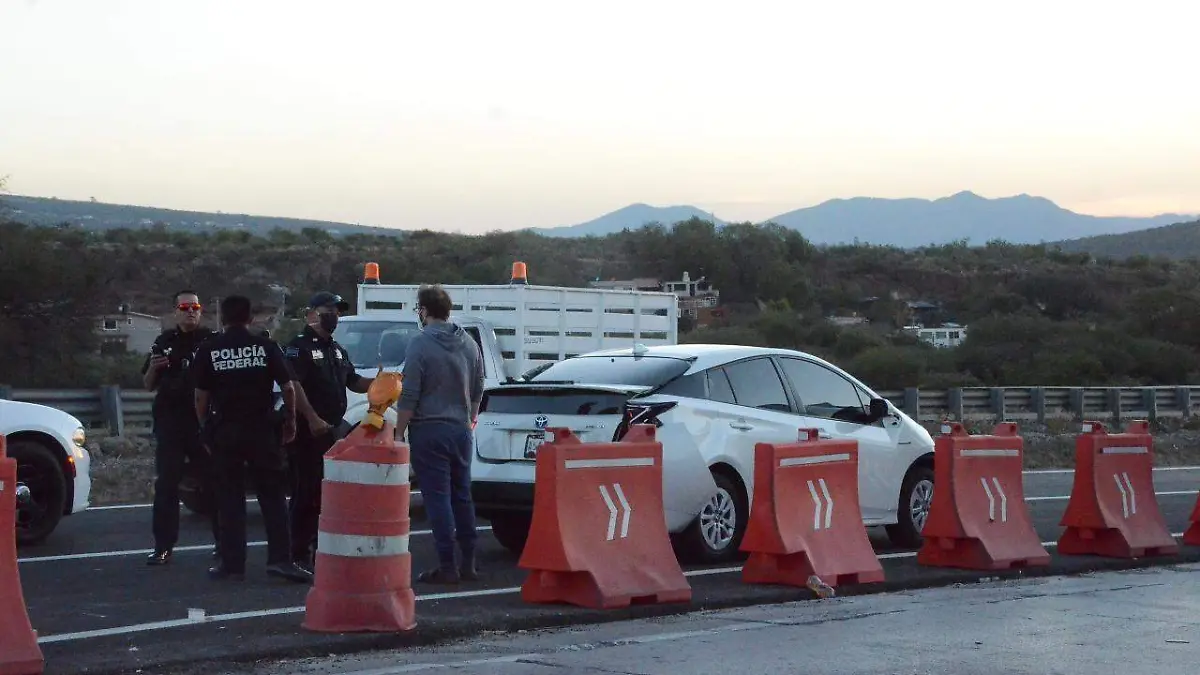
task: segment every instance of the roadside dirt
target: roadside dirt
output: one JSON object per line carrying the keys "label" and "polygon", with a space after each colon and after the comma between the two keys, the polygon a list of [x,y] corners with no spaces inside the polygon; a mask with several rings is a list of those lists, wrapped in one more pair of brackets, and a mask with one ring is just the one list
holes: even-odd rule
{"label": "roadside dirt", "polygon": [[[153,437],[142,434],[114,438],[95,432],[87,445],[92,457],[92,504],[99,505],[147,502],[152,499],[155,472]],[[1025,469],[1061,469],[1073,467],[1075,439],[1080,427],[1078,422],[1054,420],[1046,424],[1020,423],[1020,432],[1026,443]],[[1185,422],[1174,419],[1165,419],[1151,426],[1155,437],[1155,466],[1185,466],[1200,465],[1200,420]],[[990,433],[995,422],[970,421],[966,427],[973,434]],[[939,425],[927,424],[929,431],[936,435]]]}

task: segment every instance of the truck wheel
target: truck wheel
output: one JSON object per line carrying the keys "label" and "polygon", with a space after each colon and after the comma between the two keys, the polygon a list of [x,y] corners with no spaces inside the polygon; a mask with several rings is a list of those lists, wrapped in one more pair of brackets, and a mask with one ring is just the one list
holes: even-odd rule
{"label": "truck wheel", "polygon": [[503,547],[517,555],[521,554],[525,545],[531,525],[532,515],[523,513],[501,513],[493,515],[490,519],[492,529],[492,534]]}
{"label": "truck wheel", "polygon": [[51,534],[61,519],[66,508],[66,479],[61,465],[54,453],[43,445],[35,441],[19,440],[8,445],[7,453],[17,464],[16,540],[19,545],[38,544]]}
{"label": "truck wheel", "polygon": [[892,543],[899,548],[919,548],[923,542],[922,531],[928,516],[932,502],[934,487],[934,471],[930,466],[918,465],[910,469],[903,482],[898,501],[897,524],[885,526],[886,531]]}

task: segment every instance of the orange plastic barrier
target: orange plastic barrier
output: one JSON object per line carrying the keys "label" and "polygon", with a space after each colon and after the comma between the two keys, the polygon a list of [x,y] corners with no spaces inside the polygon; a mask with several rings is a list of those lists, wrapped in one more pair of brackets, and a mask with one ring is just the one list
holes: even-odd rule
{"label": "orange plastic barrier", "polygon": [[1198,497],[1195,505],[1189,519],[1189,527],[1185,532],[1183,538],[1183,543],[1193,546],[1200,546],[1200,497]]}
{"label": "orange plastic barrier", "polygon": [[815,575],[831,587],[848,584],[883,582],[884,573],[863,526],[858,489],[858,443],[852,440],[818,440],[818,429],[800,429],[799,442],[788,444],[757,443],[755,447],[754,494],[748,527],[740,550],[751,553],[743,568],[742,578],[744,583],[806,586],[810,575]]}
{"label": "orange plastic barrier", "polygon": [[0,434],[0,535],[0,584],[0,675],[40,675],[44,668],[44,658],[29,620],[18,570],[15,531],[17,466],[15,460],[7,457],[5,437]]}
{"label": "orange plastic barrier", "polygon": [[1059,525],[1067,527],[1058,541],[1058,553],[1066,555],[1094,555],[1125,558],[1175,554],[1179,547],[1166,525],[1155,496],[1152,472],[1153,462],[1153,439],[1146,421],[1130,422],[1124,433],[1109,434],[1102,423],[1089,421],[1083,423],[1083,432],[1077,437],[1075,459],[1076,465],[1071,496]]}
{"label": "orange plastic barrier", "polygon": [[1051,559],[1031,522],[1023,492],[1023,460],[1024,442],[1015,423],[999,423],[990,435],[969,435],[960,423],[945,423],[935,441],[935,488],[929,515],[923,530],[924,543],[918,553],[918,565],[989,570],[1049,565]]}
{"label": "orange plastic barrier", "polygon": [[307,595],[304,629],[321,632],[395,632],[411,630],[416,626],[409,543],[410,523],[409,446],[395,441],[395,425],[387,421],[379,432],[362,424],[332,447],[325,455],[314,584]]}
{"label": "orange plastic barrier", "polygon": [[633,425],[620,443],[583,443],[567,429],[553,428],[554,440],[539,447],[536,463],[534,511],[529,535],[518,566],[531,571],[522,587],[522,600],[532,603],[567,603],[590,608],[615,608],[637,603],[689,602],[692,591],[672,550],[664,518],[662,491],[662,444],[656,441],[653,425]]}

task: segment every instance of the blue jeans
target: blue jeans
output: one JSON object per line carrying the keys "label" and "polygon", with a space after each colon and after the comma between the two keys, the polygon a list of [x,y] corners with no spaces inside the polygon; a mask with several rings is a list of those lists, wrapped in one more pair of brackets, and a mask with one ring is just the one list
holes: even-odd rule
{"label": "blue jeans", "polygon": [[473,554],[477,537],[474,507],[471,496],[472,431],[469,427],[446,423],[428,422],[409,426],[410,460],[420,486],[427,515],[429,519],[441,567],[448,570],[455,569],[455,539],[465,559]]}

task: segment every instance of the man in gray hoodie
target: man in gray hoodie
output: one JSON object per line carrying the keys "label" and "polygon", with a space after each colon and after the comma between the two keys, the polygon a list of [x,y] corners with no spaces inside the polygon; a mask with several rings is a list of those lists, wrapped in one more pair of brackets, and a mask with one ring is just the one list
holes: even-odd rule
{"label": "man in gray hoodie", "polygon": [[[441,286],[421,286],[416,309],[423,331],[409,343],[405,356],[401,397],[398,403],[397,431],[402,434],[407,428],[411,463],[420,485],[439,558],[439,567],[419,574],[416,581],[430,583],[456,583],[461,579],[472,581],[478,578],[475,563],[476,524],[471,492],[472,434],[483,394],[484,374],[480,347],[466,331],[448,320],[452,306],[451,298]],[[462,555],[460,564],[455,566],[455,539]]]}

